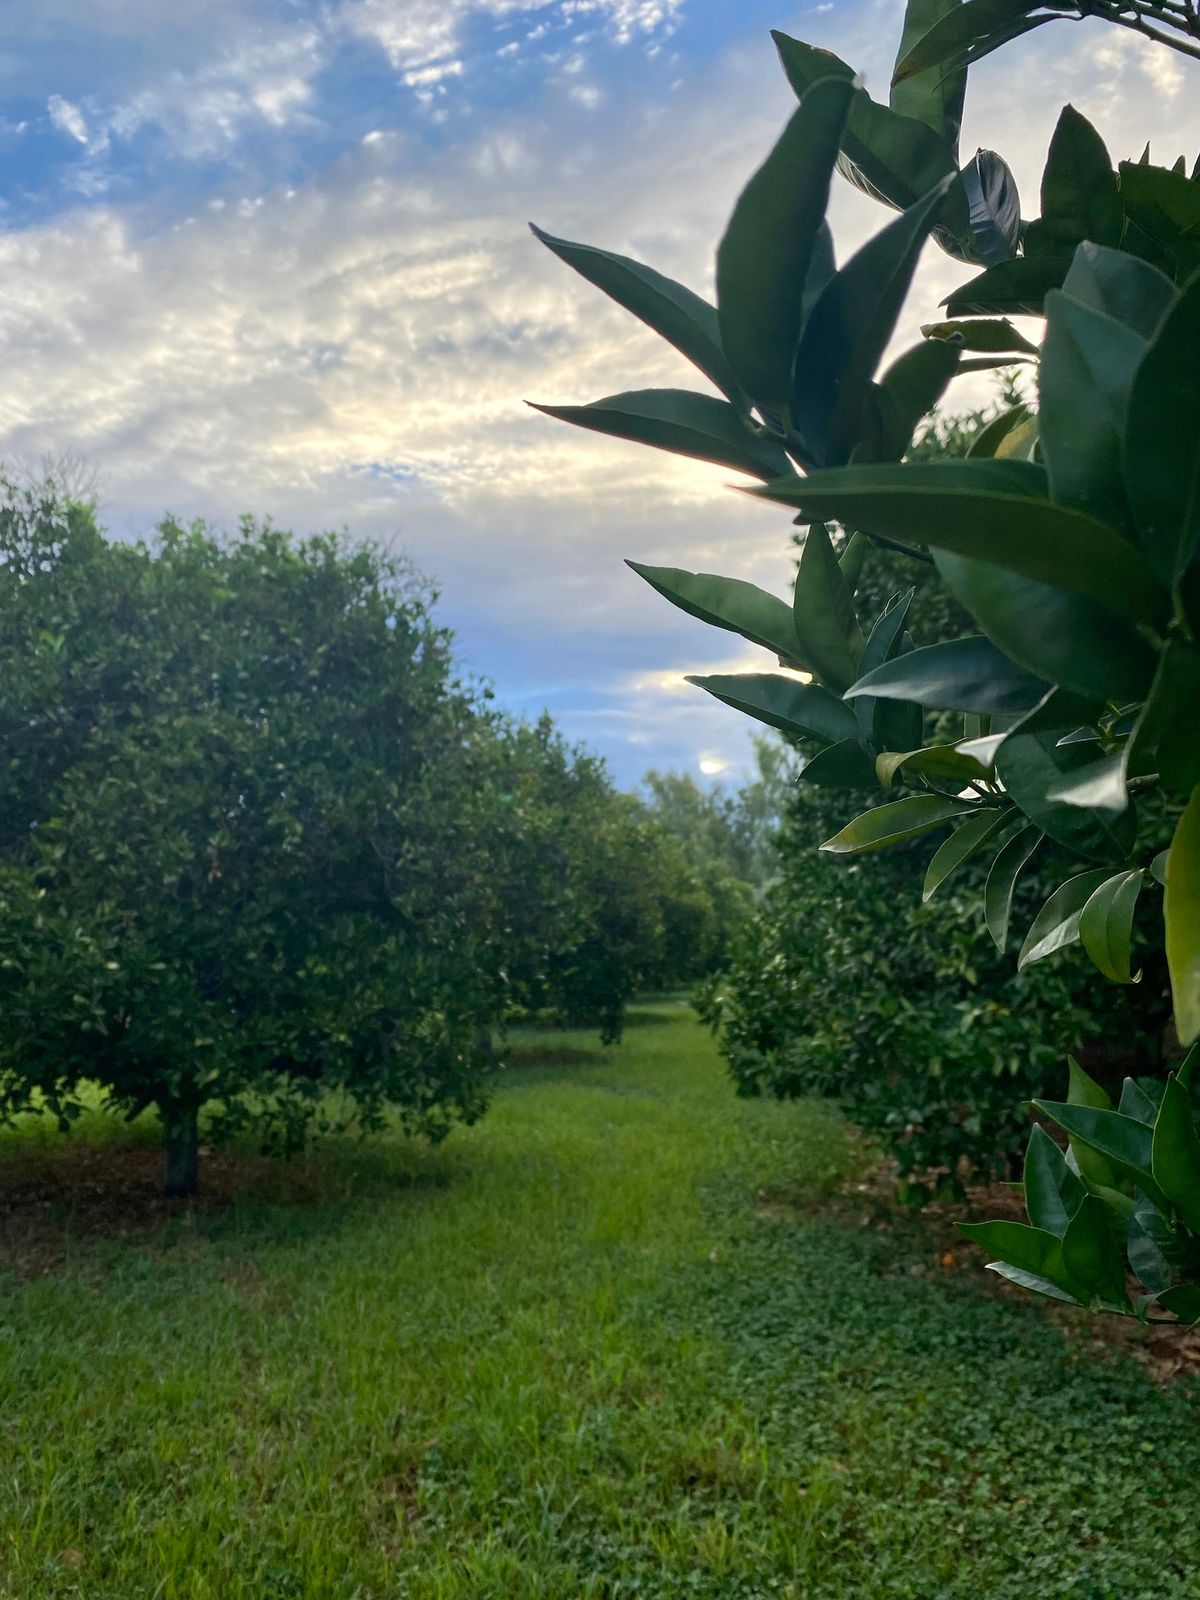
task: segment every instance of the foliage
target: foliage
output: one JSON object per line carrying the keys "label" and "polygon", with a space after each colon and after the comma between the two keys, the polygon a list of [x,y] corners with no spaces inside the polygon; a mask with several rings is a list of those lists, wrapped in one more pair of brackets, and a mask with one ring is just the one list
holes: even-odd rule
{"label": "foliage", "polygon": [[[1013,226],[1014,198],[1005,172],[955,167],[954,140],[977,25],[990,47],[1024,28],[1034,8],[985,0],[910,0],[889,107],[875,107],[838,59],[792,40],[776,40],[801,105],[737,202],[717,253],[717,307],[690,308],[689,330],[703,328],[732,373],[700,451],[681,423],[691,401],[675,399],[653,429],[611,423],[623,400],[606,401],[606,431],[722,462],[765,480],[750,492],[788,507],[807,527],[790,605],[743,582],[639,565],[635,569],[683,610],[767,647],[808,681],[771,674],[693,680],[725,702],[819,748],[804,770],[808,782],[898,794],[840,829],[822,848],[843,859],[955,828],[930,863],[929,894],[973,857],[990,859],[982,902],[998,950],[1007,947],[1018,878],[1047,839],[1077,859],[1024,934],[1021,969],[1077,942],[1107,978],[1137,979],[1136,910],[1164,884],[1165,947],[1181,1044],[1200,1036],[1200,388],[1193,359],[1200,337],[1200,175],[1131,160],[1114,169],[1098,132],[1071,106],[1059,118],[1043,177],[1039,218]],[[1133,1192],[1092,1179],[1074,1150],[1081,1177],[1059,1183],[1061,1237],[1039,1223],[1019,1236],[997,1224],[988,1239],[1009,1251],[999,1269],[1058,1295],[1146,1316],[1155,1304],[1200,1320],[1200,1291],[1191,1254],[1200,1216],[1200,1153],[1185,1081],[1173,1076],[1152,1125],[1106,1109],[1138,1156],[1113,1171]],[[1006,316],[1045,313],[1036,417],[1021,405],[980,429],[963,461],[904,459],[955,373],[1029,350]],[[868,540],[930,554],[944,583],[982,632],[917,649],[905,628],[911,594],[899,595],[863,629],[853,601],[857,570]],[[924,241],[930,236],[985,269],[946,301],[949,320],[925,325],[926,340],[879,373]],[[901,213],[838,268],[823,213],[839,159]],[[1171,1270],[1130,1300],[1114,1261],[1142,1261],[1130,1207],[1167,1247]],[[652,302],[640,288],[616,297],[661,330],[662,281]],[[926,743],[925,711],[961,716],[958,737]],[[1157,1179],[1146,1140],[1159,1136],[1171,1149],[1171,1185]],[[929,35],[969,41],[966,51],[930,47]],[[852,535],[838,557],[827,521]],[[1096,1132],[1065,1129],[1094,1155]],[[696,360],[696,339],[667,335]],[[863,155],[885,168],[881,183],[864,168]]]}
{"label": "foliage", "polygon": [[154,1105],[167,1131],[169,1186],[193,1187],[200,1111],[213,1138],[253,1124],[268,1147],[295,1149],[309,1126],[379,1126],[386,1112],[433,1138],[482,1110],[497,1026],[513,1011],[538,1005],[616,1036],[629,995],[645,983],[687,982],[699,974],[717,939],[718,912],[701,880],[633,798],[616,793],[601,763],[566,746],[547,721],[532,728],[503,720],[454,675],[449,635],[431,620],[427,590],[401,561],[326,536],[304,542],[247,522],[230,542],[168,522],[153,545],[108,543],[86,509],[39,491],[10,489],[0,509],[0,996],[6,1020],[0,1054],[0,1114],[9,1118],[34,1105],[69,1126],[86,1082],[97,1082],[130,1118]]}
{"label": "foliage", "polygon": [[[5,1279],[1,1520],[6,1584],[24,1600],[264,1599],[461,1600],[614,1600],[632,1595],[667,1600],[1057,1600],[1192,1600],[1200,1586],[1193,1508],[1200,1448],[1194,1387],[1159,1387],[1132,1359],[1099,1357],[1021,1307],[979,1292],[975,1273],[941,1269],[924,1230],[852,1228],[814,1212],[840,1183],[871,1178],[841,1120],[820,1104],[731,1103],[718,1056],[684,1009],[634,1013],[624,1045],[605,1051],[584,1035],[516,1035],[513,1072],[481,1123],[432,1150],[388,1134],[364,1146],[340,1140],[297,1168],[246,1163],[237,1205],[96,1246],[79,1240],[95,1201],[80,1200],[73,1223],[5,1233],[4,1248],[42,1272]],[[6,1169],[37,1170],[36,1127],[1,1133]],[[97,1116],[87,1137],[139,1135]],[[109,1170],[95,1155],[81,1169],[90,1190]]]}
{"label": "foliage", "polygon": [[[868,863],[826,861],[815,852],[839,821],[842,797],[802,785],[777,843],[781,875],[733,942],[729,960],[698,992],[700,1013],[720,1034],[721,1048],[741,1095],[831,1096],[895,1158],[904,1197],[914,1200],[936,1192],[960,1192],[963,1178],[1015,1177],[1028,1131],[1027,1100],[1054,1092],[1066,1051],[1087,1052],[1110,1074],[1115,1064],[1135,1074],[1158,1072],[1157,1040],[1169,1008],[1161,971],[1138,986],[1095,992],[1087,962],[1077,954],[1018,973],[988,939],[978,895],[979,869],[965,868],[961,884],[923,905],[911,895],[911,883],[932,852],[921,839]],[[1053,886],[1052,871],[1042,868],[1021,891],[1024,906]]]}

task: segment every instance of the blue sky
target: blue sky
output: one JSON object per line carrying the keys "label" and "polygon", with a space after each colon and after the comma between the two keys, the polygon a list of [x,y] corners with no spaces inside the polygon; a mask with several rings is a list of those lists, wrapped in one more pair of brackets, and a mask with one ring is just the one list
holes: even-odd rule
{"label": "blue sky", "polygon": [[[682,683],[685,671],[757,667],[753,652],[672,612],[622,567],[622,556],[735,573],[783,591],[789,571],[787,518],[729,492],[727,473],[573,432],[526,409],[524,398],[570,403],[645,384],[691,382],[679,359],[533,243],[524,223],[638,255],[703,291],[710,287],[712,248],[739,187],[769,147],[792,104],[767,35],[772,25],[840,51],[882,96],[903,10],[897,0],[836,0],[810,5],[671,0],[8,0],[0,31],[0,456],[28,463],[69,451],[100,470],[104,521],[117,537],[145,533],[165,511],[225,524],[249,510],[303,531],[332,526],[406,547],[437,582],[467,666],[493,679],[503,703],[533,714],[548,705],[569,732],[605,754],[624,783],[656,764],[737,775],[748,757],[747,724]],[[1054,118],[1068,97],[1100,126],[1115,158],[1139,151],[1148,131],[1164,158],[1200,147],[1200,100],[1177,59],[1100,24],[1053,25],[984,65],[973,78],[964,144],[998,147],[1018,172],[1027,215],[1035,213],[1037,176]],[[909,333],[963,273],[931,249],[914,297]],[[843,255],[879,223],[879,213],[843,186],[833,213]]]}

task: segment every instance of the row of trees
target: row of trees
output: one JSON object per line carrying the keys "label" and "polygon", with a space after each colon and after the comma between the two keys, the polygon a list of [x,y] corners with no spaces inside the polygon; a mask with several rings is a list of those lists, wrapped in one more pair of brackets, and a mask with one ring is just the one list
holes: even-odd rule
{"label": "row of trees", "polygon": [[0,505],[0,1116],[40,1109],[68,1127],[93,1088],[131,1118],[156,1107],[165,1131],[167,1189],[180,1194],[195,1188],[201,1112],[210,1138],[252,1125],[270,1148],[295,1148],[309,1127],[377,1126],[388,1112],[434,1138],[481,1113],[504,1022],[537,1013],[616,1036],[635,988],[691,982],[716,960],[733,890],[711,892],[697,860],[650,802],[617,792],[600,761],[569,746],[546,718],[532,726],[499,715],[485,686],[462,681],[427,585],[402,559],[328,535],[303,541],[247,521],[232,539],[167,521],[150,544],[108,541],[87,505],[8,484]]}

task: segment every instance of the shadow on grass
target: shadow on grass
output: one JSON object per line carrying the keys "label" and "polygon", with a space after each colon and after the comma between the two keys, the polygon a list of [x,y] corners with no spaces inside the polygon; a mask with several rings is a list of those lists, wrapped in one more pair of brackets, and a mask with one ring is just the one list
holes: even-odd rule
{"label": "shadow on grass", "polygon": [[541,1041],[513,1044],[507,1051],[505,1057],[506,1068],[516,1071],[532,1068],[550,1069],[602,1065],[607,1058],[606,1052],[601,1046],[587,1047]]}

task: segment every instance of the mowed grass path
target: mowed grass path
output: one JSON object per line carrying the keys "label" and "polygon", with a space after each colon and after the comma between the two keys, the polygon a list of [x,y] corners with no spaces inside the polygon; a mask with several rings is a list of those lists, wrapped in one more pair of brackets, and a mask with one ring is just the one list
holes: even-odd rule
{"label": "mowed grass path", "polygon": [[710,1040],[682,1007],[661,1006],[637,1019],[622,1046],[604,1051],[581,1035],[528,1035],[486,1121],[432,1151],[396,1139],[328,1145],[273,1191],[267,1179],[226,1213],[186,1215],[138,1240],[79,1239],[52,1273],[0,1285],[0,1594],[7,1600],[316,1600],[687,1597],[889,1600],[1194,1600],[1200,1593],[1200,1403],[1190,1387],[1159,1393],[1136,1367],[1067,1341],[1031,1307],[981,1295],[975,1280],[910,1271],[891,1240],[807,1213],[864,1160],[836,1118],[821,1107],[742,1104],[733,1099]]}

